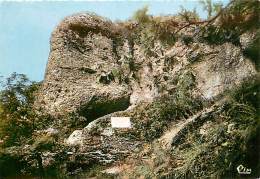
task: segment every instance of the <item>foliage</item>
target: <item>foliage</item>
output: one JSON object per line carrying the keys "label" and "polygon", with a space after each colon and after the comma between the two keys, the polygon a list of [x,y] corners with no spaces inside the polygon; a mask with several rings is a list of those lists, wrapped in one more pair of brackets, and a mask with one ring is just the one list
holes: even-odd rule
{"label": "foliage", "polygon": [[175,33],[174,35],[175,30],[178,25],[174,20],[170,18],[171,19],[158,18],[154,18],[153,24],[154,22],[153,31],[155,35],[157,41],[158,40],[159,40],[163,46],[167,47],[169,46],[173,46],[175,43],[178,37]]}
{"label": "foliage", "polygon": [[[1,141],[0,152],[0,176],[16,176],[25,174],[28,175],[32,174],[38,176],[42,174],[42,166],[38,166],[42,163],[41,155],[40,153],[44,150],[51,150],[55,144],[55,140],[54,136],[46,135],[40,135],[34,138],[34,131],[42,129],[49,125],[51,119],[50,116],[44,116],[40,114],[33,107],[36,92],[39,86],[39,83],[31,82],[25,75],[14,73],[3,82],[3,89],[0,93],[0,137]],[[31,162],[36,161],[37,165],[31,167],[27,160]],[[33,144],[30,146],[27,144]]]}
{"label": "foliage", "polygon": [[176,79],[177,83],[176,90],[172,95],[163,96],[156,100],[151,104],[149,104],[144,107],[138,107],[136,111],[132,114],[133,118],[134,130],[128,133],[128,137],[134,136],[146,140],[151,141],[156,138],[160,136],[167,127],[170,121],[176,121],[187,118],[192,115],[196,112],[202,109],[203,105],[203,99],[194,98],[191,92],[195,84],[195,78],[191,72],[187,72],[182,74]]}
{"label": "foliage", "polygon": [[154,173],[153,169],[148,165],[140,165],[138,166],[137,166],[134,172],[135,173],[133,173],[130,175],[134,177],[132,178],[154,178],[157,176]]}
{"label": "foliage", "polygon": [[155,39],[156,39],[154,32],[153,34],[152,24],[147,24],[146,26],[142,28],[140,35],[140,43],[141,47],[144,51],[146,55],[151,55],[153,53],[152,48],[154,48]]}
{"label": "foliage", "polygon": [[149,10],[148,7],[149,6],[144,6],[143,8],[138,10],[134,13],[133,18],[135,20],[139,23],[142,24],[149,23],[151,17],[147,14],[148,10]]}
{"label": "foliage", "polygon": [[194,22],[199,21],[200,18],[195,8],[191,11],[186,9],[182,6],[181,7],[181,12],[179,12],[179,17],[180,15],[183,19],[184,20],[188,22]]}
{"label": "foliage", "polygon": [[[60,120],[54,120],[51,116],[42,114],[42,112],[33,108],[35,97],[39,84],[34,82],[29,81],[25,75],[13,73],[3,84],[3,89],[0,94],[0,137],[1,141],[0,152],[0,177],[5,176],[23,176],[23,174],[34,176],[52,176],[64,178],[62,165],[64,164],[65,155],[62,153],[68,149],[60,143],[59,138],[62,134],[62,141],[66,134],[67,134],[78,127],[85,127],[86,119],[74,113],[69,114]],[[42,158],[42,151],[54,152],[57,153],[57,157],[64,155],[60,158],[55,157],[56,161],[50,166],[43,169]],[[59,132],[59,133],[49,131],[44,129],[51,127],[49,126],[55,126]],[[30,166],[32,162],[35,163],[31,166]]]}
{"label": "foliage", "polygon": [[233,2],[230,7],[229,7],[222,12],[220,16],[220,26],[223,28],[228,29],[232,29],[236,31],[240,34],[241,34],[247,30],[251,30],[257,28],[259,28],[260,2],[257,0],[236,0],[238,1],[233,1]]}
{"label": "foliage", "polygon": [[[246,83],[230,94],[227,102],[221,110],[215,112],[212,116],[208,118],[207,128],[203,129],[202,127],[196,128],[186,134],[185,139],[179,146],[175,146],[175,148],[172,152],[173,160],[178,159],[185,162],[176,166],[176,167],[171,174],[175,178],[193,177],[206,178],[204,177],[217,178],[221,177],[230,178],[234,178],[238,177],[236,169],[238,165],[242,164],[248,168],[251,168],[253,173],[249,176],[259,176],[259,153],[255,151],[259,150],[260,125],[259,104],[259,81],[250,82],[252,83]],[[201,129],[206,132],[201,133]]]}
{"label": "foliage", "polygon": [[[126,176],[151,178],[155,178],[159,176],[163,178],[235,178],[239,177],[236,168],[241,164],[246,167],[252,169],[252,173],[249,177],[255,177],[259,176],[260,167],[259,162],[259,152],[260,124],[259,102],[260,98],[259,91],[260,87],[259,79],[256,78],[245,83],[228,93],[225,98],[227,101],[220,107],[208,116],[200,115],[204,119],[188,128],[188,132],[183,133],[183,139],[179,142],[174,144],[171,151],[160,148],[160,144],[155,141],[145,148],[139,154],[140,159],[130,165],[135,167],[131,173],[125,173]],[[181,83],[184,88],[190,86],[185,84],[191,84],[187,73]],[[146,155],[145,163],[141,158]],[[149,127],[147,125],[145,129]]]}
{"label": "foliage", "polygon": [[34,101],[34,92],[38,89],[38,84],[30,81],[28,79],[25,75],[14,73],[6,80],[6,82],[4,85],[4,90],[0,94],[0,104],[1,108],[0,119],[0,138],[3,139],[3,146],[8,146],[17,145],[23,141],[24,139],[32,134],[34,127],[34,123],[36,116],[35,112],[32,109],[32,105]]}
{"label": "foliage", "polygon": [[208,20],[209,19],[213,16],[217,14],[222,8],[223,4],[221,2],[213,3],[212,0],[200,0],[199,2],[203,5],[203,9],[207,12],[208,16]]}
{"label": "foliage", "polygon": [[218,45],[222,44],[226,42],[230,42],[234,44],[234,45],[238,45],[240,44],[239,37],[240,34],[236,31],[234,29],[224,28],[223,28],[219,26],[211,25],[207,25],[209,26],[202,27],[202,39],[209,43],[210,44],[214,44]]}
{"label": "foliage", "polygon": [[183,41],[185,45],[188,45],[193,42],[193,40],[192,36],[189,36],[185,35],[187,36],[183,35],[182,37],[182,41]]}
{"label": "foliage", "polygon": [[[195,9],[191,11],[183,8],[179,14],[182,19],[190,24],[198,25],[199,33],[199,37],[210,44],[222,44],[226,42],[230,42],[238,46],[240,45],[240,35],[249,30],[253,30],[259,28],[260,2],[256,0],[249,1],[249,0],[243,1],[245,0],[232,1],[224,8],[220,2],[213,3],[213,0],[200,0],[201,3],[208,14],[208,20],[204,21],[199,21],[200,19]],[[180,31],[179,23],[172,18],[160,17],[154,17],[148,14],[148,8],[147,6],[139,10],[134,14],[133,18],[137,24],[132,30],[132,39],[140,44],[146,55],[150,56],[154,56],[153,48],[156,41],[160,41],[166,47],[174,45],[174,44],[179,37],[175,32]],[[184,39],[186,44],[192,41],[190,38]]]}
{"label": "foliage", "polygon": [[174,28],[178,25],[171,19],[167,20],[152,16],[147,14],[148,10],[148,9],[147,5],[145,7],[139,10],[137,10],[133,16],[133,20],[134,20],[138,23],[136,28],[133,30],[132,37],[131,37],[135,42],[139,43],[141,47],[144,51],[146,55],[151,56],[155,55],[154,54],[153,50],[155,42],[159,41],[165,46],[173,45],[174,44],[176,40],[176,36],[174,34]]}
{"label": "foliage", "polygon": [[21,170],[26,167],[28,167],[28,164],[25,162],[20,162],[21,158],[21,156],[8,152],[1,150],[0,151],[0,169],[1,167],[0,173],[0,177],[9,177],[16,176],[20,174],[21,174]]}
{"label": "foliage", "polygon": [[[228,7],[222,9],[221,13],[217,17],[217,23],[214,24],[210,23],[202,27],[201,34],[202,38],[211,44],[221,44],[226,42],[230,42],[237,46],[240,45],[239,39],[241,34],[247,31],[250,31],[258,29],[260,24],[259,22],[260,10],[260,2],[256,0],[249,1],[239,0],[237,1],[232,1]],[[211,5],[210,1],[206,0],[207,7]],[[206,8],[211,9],[212,8]]]}

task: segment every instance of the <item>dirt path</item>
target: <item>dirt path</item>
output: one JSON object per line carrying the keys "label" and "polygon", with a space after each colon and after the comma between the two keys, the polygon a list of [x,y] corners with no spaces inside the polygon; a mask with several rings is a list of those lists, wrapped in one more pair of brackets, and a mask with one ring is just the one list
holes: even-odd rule
{"label": "dirt path", "polygon": [[194,115],[190,117],[187,119],[182,120],[177,123],[178,124],[173,124],[173,125],[169,130],[165,132],[166,133],[157,140],[163,145],[161,146],[166,149],[172,148],[171,147],[172,143],[175,137],[185,128],[190,124],[192,123],[201,116],[204,115],[206,115],[210,113],[215,110],[216,106],[216,104],[208,108],[206,108],[200,111]]}

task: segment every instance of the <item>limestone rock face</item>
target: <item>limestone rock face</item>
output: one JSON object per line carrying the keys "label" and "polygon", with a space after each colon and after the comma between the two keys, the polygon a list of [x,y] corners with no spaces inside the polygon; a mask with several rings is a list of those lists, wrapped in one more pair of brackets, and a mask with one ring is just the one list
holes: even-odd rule
{"label": "limestone rock face", "polygon": [[197,78],[197,86],[204,98],[209,99],[216,96],[221,93],[228,89],[231,89],[234,85],[238,85],[245,79],[255,74],[256,72],[254,67],[250,61],[244,58],[239,48],[232,45],[228,43],[224,43],[226,44],[212,48],[205,47],[207,48],[201,48],[204,55],[209,54],[204,57],[206,59],[194,66],[194,71]]}
{"label": "limestone rock face", "polygon": [[45,76],[38,103],[48,112],[53,115],[58,114],[62,114],[73,111],[82,105],[95,104],[101,104],[103,100],[108,104],[110,104],[124,108],[128,106],[129,100],[129,86],[114,80],[112,71],[119,68],[116,55],[114,51],[115,46],[112,31],[115,25],[109,21],[101,18],[86,14],[80,14],[66,18],[52,33],[51,44],[51,50]]}
{"label": "limestone rock face", "polygon": [[[255,69],[252,63],[242,55],[241,49],[229,43],[216,46],[196,41],[188,45],[179,39],[172,47],[165,47],[159,42],[155,42],[154,48],[149,50],[153,51],[154,55],[150,56],[145,55],[140,43],[130,41],[128,36],[120,26],[106,19],[94,15],[86,14],[76,14],[65,19],[59,24],[52,34],[51,43],[51,49],[44,81],[36,104],[41,107],[48,113],[52,115],[60,115],[78,110],[84,117],[94,119],[113,112],[127,109],[131,105],[135,105],[142,101],[151,102],[156,97],[174,92],[175,85],[174,80],[177,76],[186,72],[190,71],[195,78],[196,86],[195,94],[207,99],[214,97],[235,85],[240,83],[242,80],[255,74]],[[196,27],[191,27],[182,33],[190,34],[196,31]]]}

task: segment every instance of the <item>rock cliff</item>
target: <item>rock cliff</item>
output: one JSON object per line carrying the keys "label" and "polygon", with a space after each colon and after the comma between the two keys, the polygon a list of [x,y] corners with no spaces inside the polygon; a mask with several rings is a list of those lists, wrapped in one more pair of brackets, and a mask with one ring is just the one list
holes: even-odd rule
{"label": "rock cliff", "polygon": [[[70,169],[67,161],[67,170],[72,173],[93,163],[105,165],[116,165],[125,160],[129,155],[132,159],[125,162],[125,169],[118,167],[114,171],[131,171],[134,158],[140,160],[136,153],[140,154],[143,162],[147,162],[144,156],[155,162],[153,156],[159,157],[158,151],[155,151],[158,142],[163,142],[168,148],[160,149],[163,151],[175,146],[176,156],[183,148],[178,146],[188,140],[185,131],[196,129],[188,127],[193,125],[202,131],[200,135],[205,136],[209,126],[216,127],[218,122],[211,122],[213,117],[222,114],[224,101],[222,98],[226,93],[252,78],[257,74],[255,66],[243,53],[243,49],[247,48],[249,41],[255,38],[254,31],[240,36],[241,45],[237,45],[228,41],[218,44],[213,44],[201,39],[204,34],[199,33],[203,25],[190,25],[167,37],[169,39],[174,37],[174,43],[164,45],[162,40],[155,38],[148,49],[150,53],[143,47],[144,43],[132,33],[131,29],[138,28],[138,23],[114,23],[97,15],[81,13],[67,17],[60,23],[52,33],[50,54],[44,80],[35,105],[50,115],[56,120],[66,120],[66,115],[72,113],[85,120],[85,128],[79,128],[70,135],[66,135],[62,139],[64,144],[69,148],[66,154],[67,160],[74,164]],[[111,129],[110,118],[118,116],[130,116],[134,127],[127,130]],[[175,158],[175,163],[171,167],[178,166],[186,162],[191,162],[186,159],[180,161]],[[172,17],[163,17],[159,20],[163,23]],[[164,170],[163,176],[167,176],[166,167],[161,166]],[[179,21],[179,26],[185,22]],[[156,168],[157,174],[161,170]],[[53,156],[49,155],[48,161]],[[197,151],[191,147],[191,151]],[[227,122],[226,127],[231,123]]]}
{"label": "rock cliff", "polygon": [[[166,47],[162,45],[160,41],[155,41],[152,49],[153,55],[147,56],[141,46],[140,42],[133,42],[130,37],[119,25],[100,17],[88,14],[79,14],[68,17],[59,24],[52,34],[51,43],[51,50],[44,81],[42,87],[39,98],[39,102],[46,111],[52,115],[68,113],[77,110],[83,110],[86,112],[85,117],[93,118],[93,115],[101,115],[97,117],[114,112],[127,109],[130,105],[136,105],[141,102],[151,102],[155,98],[166,94],[173,93],[176,86],[174,79],[179,75],[189,72],[194,79],[196,87],[193,93],[206,99],[212,99],[227,89],[231,88],[247,78],[256,74],[254,65],[246,58],[243,55],[240,48],[230,43],[226,43],[219,45],[212,45],[200,42],[195,35],[192,43],[187,44],[181,39],[177,40],[174,45]],[[183,30],[182,35],[196,34],[196,26]]]}

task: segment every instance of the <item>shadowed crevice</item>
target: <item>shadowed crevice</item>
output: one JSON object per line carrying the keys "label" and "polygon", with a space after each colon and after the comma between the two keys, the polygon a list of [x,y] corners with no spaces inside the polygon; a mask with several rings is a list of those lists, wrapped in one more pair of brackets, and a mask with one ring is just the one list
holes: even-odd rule
{"label": "shadowed crevice", "polygon": [[96,119],[106,115],[114,112],[126,110],[130,105],[130,97],[128,96],[124,96],[126,97],[120,97],[122,98],[112,100],[96,101],[91,102],[86,105],[81,106],[78,110],[78,114],[85,117],[86,118],[88,123]]}

